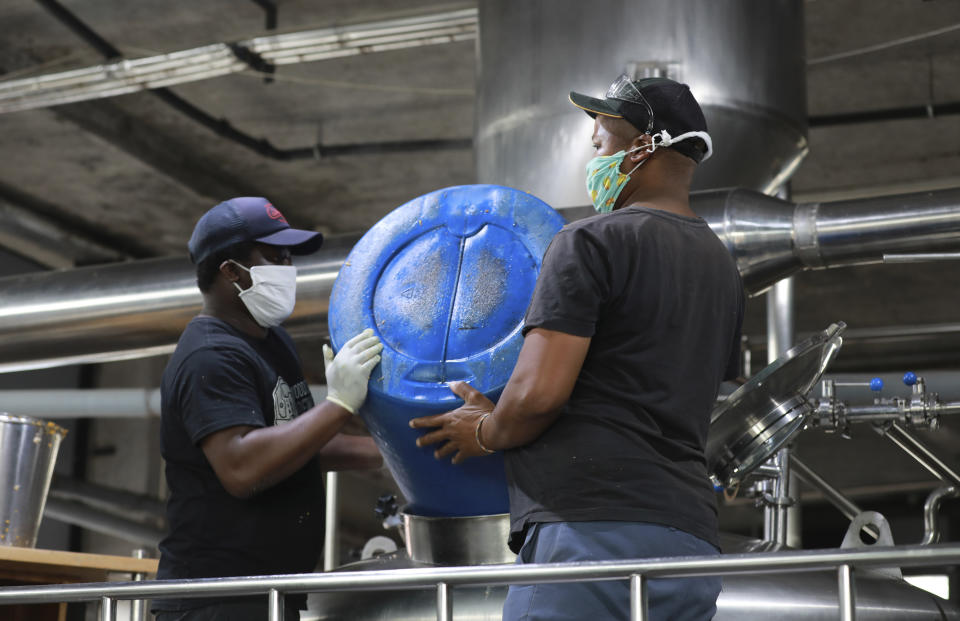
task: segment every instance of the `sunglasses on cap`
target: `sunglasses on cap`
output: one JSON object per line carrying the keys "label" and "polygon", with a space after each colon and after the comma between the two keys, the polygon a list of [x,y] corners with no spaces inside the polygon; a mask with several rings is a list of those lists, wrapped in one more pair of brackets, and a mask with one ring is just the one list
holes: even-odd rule
{"label": "sunglasses on cap", "polygon": [[647,100],[627,74],[623,72],[610,86],[605,95],[605,99],[614,99],[631,103],[642,105],[646,108],[648,121],[646,129],[644,133],[651,134],[654,126],[654,116],[652,108]]}

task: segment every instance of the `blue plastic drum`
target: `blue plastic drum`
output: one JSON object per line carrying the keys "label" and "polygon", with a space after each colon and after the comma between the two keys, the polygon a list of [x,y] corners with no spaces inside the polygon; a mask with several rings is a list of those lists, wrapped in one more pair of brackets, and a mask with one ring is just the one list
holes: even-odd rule
{"label": "blue plastic drum", "polygon": [[373,328],[384,343],[383,359],[371,376],[367,401],[360,412],[407,501],[406,512],[426,516],[467,516],[508,512],[507,492],[501,454],[474,459],[457,466],[433,458],[434,447],[417,448],[414,440],[425,432],[409,428],[409,419],[455,409],[463,402],[450,391],[447,382],[465,380],[495,402],[510,377],[522,344],[521,326],[546,249],[565,221],[555,210],[535,197],[511,188],[489,185],[471,185],[438,190],[408,202],[387,215],[363,236],[348,256],[333,287],[329,310],[330,336],[335,350],[365,328]]}

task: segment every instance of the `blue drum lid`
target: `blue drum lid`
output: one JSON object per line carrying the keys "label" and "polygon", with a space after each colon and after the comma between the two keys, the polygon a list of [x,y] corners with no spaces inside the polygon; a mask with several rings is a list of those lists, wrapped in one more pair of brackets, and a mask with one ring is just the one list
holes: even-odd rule
{"label": "blue drum lid", "polygon": [[[432,457],[433,448],[417,449],[413,443],[419,434],[405,425],[410,418],[454,409],[463,402],[450,391],[447,382],[463,380],[494,399],[509,379],[522,343],[521,327],[545,250],[565,221],[557,212],[537,198],[514,189],[491,185],[471,185],[441,189],[413,200],[391,212],[362,237],[346,259],[332,290],[329,313],[330,335],[335,350],[361,330],[372,327],[385,344],[381,362],[369,380],[371,397],[361,412],[402,488],[407,484],[415,487],[419,469],[441,469],[423,477],[434,484],[448,476],[451,469],[468,478],[481,462],[497,471],[493,485],[503,504],[496,512],[506,510],[500,458],[475,459],[456,467],[447,462],[424,462],[419,456]],[[449,515],[464,514],[452,507],[429,510]],[[403,490],[412,503],[419,490]],[[430,496],[446,493],[435,489]]]}

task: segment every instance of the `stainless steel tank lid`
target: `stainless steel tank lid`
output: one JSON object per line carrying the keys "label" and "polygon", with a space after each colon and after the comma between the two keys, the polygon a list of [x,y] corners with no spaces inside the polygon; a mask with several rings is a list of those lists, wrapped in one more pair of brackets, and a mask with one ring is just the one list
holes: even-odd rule
{"label": "stainless steel tank lid", "polygon": [[754,376],[713,410],[706,450],[708,469],[726,488],[737,485],[758,466],[769,458],[802,428],[813,407],[806,398],[840,349],[842,342],[841,334],[847,326],[842,322],[838,322],[794,347]]}

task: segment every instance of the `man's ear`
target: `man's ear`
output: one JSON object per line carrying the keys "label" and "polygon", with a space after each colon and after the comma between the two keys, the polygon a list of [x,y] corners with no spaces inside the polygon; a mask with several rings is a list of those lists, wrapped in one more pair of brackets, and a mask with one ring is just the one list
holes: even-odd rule
{"label": "man's ear", "polygon": [[631,141],[629,148],[631,151],[628,155],[629,160],[632,162],[638,163],[651,155],[648,149],[653,142],[652,136],[648,134],[640,134]]}
{"label": "man's ear", "polygon": [[228,282],[236,282],[240,280],[240,270],[231,260],[225,260],[220,264],[219,269],[220,273],[226,278]]}

